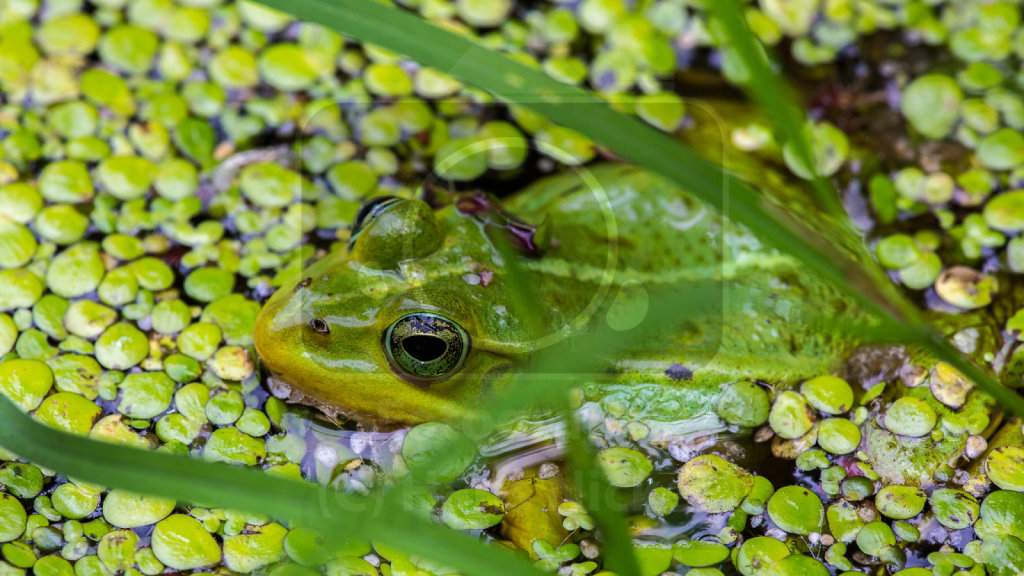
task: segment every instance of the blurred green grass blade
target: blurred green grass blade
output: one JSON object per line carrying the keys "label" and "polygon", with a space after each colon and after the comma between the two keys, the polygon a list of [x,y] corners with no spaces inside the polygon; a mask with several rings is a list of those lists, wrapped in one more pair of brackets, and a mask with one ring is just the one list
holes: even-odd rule
{"label": "blurred green grass blade", "polygon": [[[805,166],[810,167],[814,176],[812,182],[821,210],[839,217],[831,233],[849,236],[853,234],[845,214],[830,186],[818,171],[813,151],[813,144],[804,128],[807,122],[796,101],[795,95],[784,78],[772,70],[764,48],[750,29],[743,15],[743,7],[738,0],[716,0],[706,5],[720,25],[730,49],[738,55],[750,75],[746,89],[764,111],[784,140],[792,144],[795,152]],[[1019,415],[1024,415],[1024,399],[1001,384],[969,361],[926,322],[923,316],[910,311],[910,306],[901,305],[906,322],[900,322],[900,314],[891,314],[882,317],[881,325],[874,328],[878,340],[891,341],[898,338],[904,343],[912,341],[955,367],[980,386],[1000,403]],[[862,242],[858,237],[846,242],[847,246]],[[905,299],[894,291],[892,298]],[[887,281],[878,277],[875,284]],[[862,257],[862,263],[869,259]]]}
{"label": "blurred green grass blade", "polygon": [[[861,248],[855,255],[841,248],[728,172],[657,130],[611,109],[585,90],[562,83],[509,58],[383,2],[360,0],[257,0],[265,4],[359,40],[377,44],[484,89],[506,101],[522,105],[588,137],[632,161],[670,179],[714,209],[749,228],[756,236],[798,259],[896,332],[901,327],[911,327],[919,337],[915,343],[934,351],[943,360],[964,368],[970,363],[950,346],[938,346],[941,336],[928,326],[919,310],[890,283]],[[785,98],[782,88],[773,85],[773,77],[751,36],[743,36],[746,25],[734,0],[728,5],[712,9],[725,14],[725,27],[739,38],[738,50],[751,62],[759,80],[756,86],[774,88],[783,96],[757,95],[773,114],[780,113],[781,128],[791,135],[800,155],[809,160],[813,153],[803,131],[804,119]],[[1024,416],[1024,401],[976,366],[964,371],[981,387],[1019,415]],[[849,249],[852,230],[833,230],[844,240],[839,242]],[[845,219],[846,214],[832,214]]]}
{"label": "blurred green grass blade", "polygon": [[727,47],[739,57],[749,74],[747,91],[764,111],[766,116],[772,123],[777,133],[781,135],[780,143],[789,143],[801,163],[809,169],[813,175],[811,182],[818,207],[826,213],[846,216],[835,193],[821,175],[814,155],[812,142],[808,138],[805,129],[808,122],[801,108],[796,104],[797,100],[793,91],[786,80],[772,69],[764,48],[750,29],[743,14],[743,6],[736,0],[716,0],[705,5],[720,25],[727,41]]}
{"label": "blurred green grass blade", "polygon": [[[602,546],[605,562],[604,568],[623,576],[640,576],[639,568],[633,552],[631,540],[626,530],[626,519],[621,510],[607,498],[613,491],[598,466],[597,456],[584,433],[579,430],[579,424],[568,404],[568,386],[551,387],[549,383],[546,389],[556,391],[561,389],[561,393],[548,401],[544,405],[557,406],[569,428],[568,461],[576,492],[597,523],[603,537]],[[517,253],[512,244],[502,237],[496,239],[495,244],[506,263],[514,309],[523,311],[526,317],[527,333],[531,338],[539,338],[541,334],[540,318],[543,313],[531,285],[527,281]],[[555,365],[549,358],[540,362],[543,370],[549,371],[553,368],[565,370],[565,357],[579,358],[580,354],[564,355]],[[601,344],[596,342],[603,334],[586,338],[587,342],[600,348]],[[495,402],[506,410],[511,406],[508,402]],[[537,394],[529,390],[532,402],[538,401]]]}
{"label": "blurred green grass blade", "polygon": [[[650,291],[650,307],[643,319],[636,327],[624,332],[613,329],[605,323],[599,322],[583,335],[564,340],[536,352],[528,365],[520,366],[509,383],[496,393],[492,399],[483,406],[479,418],[491,426],[500,425],[508,416],[528,409],[562,404],[571,388],[578,385],[581,376],[601,378],[616,360],[622,358],[629,348],[637,346],[637,340],[645,334],[665,333],[678,326],[683,320],[697,318],[703,312],[721,305],[724,286],[717,281],[704,281],[682,286],[666,286]],[[736,291],[735,297],[756,298],[750,291]]]}
{"label": "blurred green grass blade", "polygon": [[231,509],[259,511],[278,518],[299,521],[308,521],[317,515],[315,504],[315,489],[312,485],[267,475],[242,468],[205,462],[183,456],[148,451],[97,441],[56,430],[36,421],[24,414],[4,395],[0,395],[0,445],[30,461],[56,470],[65,475],[110,487],[116,487],[193,503],[213,503]]}
{"label": "blurred green grass blade", "polygon": [[566,419],[569,436],[569,463],[574,484],[582,503],[594,520],[601,536],[602,550],[605,560],[605,569],[612,571],[619,575],[641,575],[624,516],[620,508],[620,503],[615,500],[615,490],[609,483],[597,461],[598,455],[587,435],[576,418],[570,414]]}
{"label": "blurred green grass blade", "polygon": [[278,477],[260,471],[102,442],[66,433],[46,426],[25,415],[5,395],[0,395],[0,445],[33,462],[80,480],[185,502],[259,513],[317,530],[334,540],[358,538],[379,541],[401,550],[451,566],[467,575],[493,576],[495,566],[501,566],[503,575],[540,576],[544,574],[523,557],[496,546],[483,545],[473,539],[404,509],[399,494],[392,492],[383,496],[369,497],[343,493],[312,484]]}
{"label": "blurred green grass blade", "polygon": [[[704,159],[669,136],[635,119],[617,112],[585,90],[559,82],[543,73],[478,44],[471,39],[438,27],[413,14],[382,2],[363,0],[256,0],[263,4],[332,29],[346,36],[381,46],[484,89],[501,99],[528,108],[584,135],[635,163],[667,177],[717,211],[745,225],[761,239],[798,258],[822,277],[846,289],[850,296],[872,310],[893,308],[891,304],[862,266],[827,242],[823,243],[815,232],[720,166]],[[892,311],[902,315],[907,309],[896,308]]]}
{"label": "blurred green grass blade", "polygon": [[531,339],[540,338],[542,330],[542,324],[541,320],[543,312],[540,308],[536,294],[531,285],[527,281],[520,259],[520,253],[505,236],[498,234],[493,240],[494,245],[501,255],[506,269],[506,275],[510,291],[512,309],[522,311],[521,315],[525,326],[525,332]]}
{"label": "blurred green grass blade", "polygon": [[[586,136],[634,162],[668,178],[710,206],[745,226],[764,241],[793,256],[888,326],[927,326],[919,310],[883,276],[861,247],[856,255],[849,253],[848,230],[837,230],[846,249],[837,248],[829,238],[823,240],[821,234],[726,170],[705,159],[667,135],[615,111],[583,89],[561,83],[547,75],[477,44],[471,39],[440,28],[411,13],[382,2],[362,0],[256,0],[264,4],[327,27],[361,41],[377,44],[486,90],[506,101],[522,105]],[[975,369],[976,383],[995,397],[1008,398],[1010,408],[1024,417],[1024,400],[1006,392],[996,380]],[[963,356],[949,357],[947,349],[940,357],[954,364],[963,364]],[[920,345],[931,346],[932,338],[918,341]]]}
{"label": "blurred green grass blade", "polygon": [[932,329],[922,325],[916,330],[917,334],[916,342],[925,349],[938,358],[950,364],[970,380],[977,384],[996,400],[998,406],[1011,411],[1019,416],[1024,415],[1024,399],[1014,390],[1001,385],[989,376],[975,364],[969,361],[948,341]]}

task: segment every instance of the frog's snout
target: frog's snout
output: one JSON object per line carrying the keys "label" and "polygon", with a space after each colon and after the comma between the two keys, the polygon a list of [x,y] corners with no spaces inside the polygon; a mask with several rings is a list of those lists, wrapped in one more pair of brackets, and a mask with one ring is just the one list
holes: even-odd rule
{"label": "frog's snout", "polygon": [[302,299],[300,294],[295,293],[302,289],[303,280],[291,289],[281,289],[266,302],[258,315],[256,323],[256,340],[264,339],[276,333],[294,328],[304,323],[302,308]]}
{"label": "frog's snout", "polygon": [[280,290],[265,303],[257,318],[254,333],[254,345],[259,356],[266,367],[275,372],[281,372],[291,357],[294,362],[295,347],[300,340],[300,332],[304,324],[300,297],[293,292],[302,289],[300,281],[293,289]]}

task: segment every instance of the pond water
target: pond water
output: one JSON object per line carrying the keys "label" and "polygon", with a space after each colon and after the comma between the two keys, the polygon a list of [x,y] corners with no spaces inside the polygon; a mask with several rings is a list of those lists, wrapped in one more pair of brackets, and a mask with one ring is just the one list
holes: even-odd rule
{"label": "pond water", "polygon": [[[440,211],[459,193],[484,190],[506,200],[546,177],[620,161],[618,155],[519,106],[508,106],[444,74],[245,0],[0,0],[0,391],[39,421],[74,434],[258,469],[347,491],[369,493],[399,477],[434,477],[429,490],[410,493],[410,507],[482,540],[510,542],[543,569],[577,575],[604,571],[603,540],[571,482],[583,473],[566,463],[566,423],[552,409],[487,427],[345,418],[345,396],[326,406],[273,379],[253,348],[258,313],[279,286],[293,286],[306,265],[348,248],[361,205],[375,197],[423,198]],[[648,365],[621,359],[608,372],[646,371],[640,381],[593,375],[574,382],[570,408],[597,452],[597,465],[613,486],[608,493],[627,521],[643,574],[897,574],[1014,574],[1023,563],[1024,436],[1017,420],[949,365],[911,347],[855,344],[842,323],[802,324],[816,308],[829,313],[840,297],[806,279],[792,262],[724,224],[708,236],[745,239],[727,250],[726,266],[778,261],[786,272],[765,275],[776,306],[768,311],[752,301],[729,309],[758,329],[727,334],[720,365],[671,359]],[[774,52],[807,111],[817,166],[833,185],[865,245],[896,284],[959,349],[1010,387],[1020,387],[1024,254],[1024,99],[1020,69],[1024,43],[1017,2],[763,1],[747,5],[747,23]],[[567,2],[402,0],[395,3],[534,64],[559,80],[597,90],[616,107],[692,146],[821,229],[830,222],[805,213],[808,172],[739,88],[745,68],[697,3],[684,0],[586,0]],[[93,576],[179,573],[449,574],[439,562],[366,541],[321,551],[315,533],[258,515],[142,497],[77,480],[18,458],[18,445],[0,450],[0,576]],[[793,358],[805,358],[806,334],[823,334],[825,352],[796,368],[768,357],[767,368],[731,351],[790,330]],[[542,236],[543,229],[494,210],[501,226]],[[462,281],[487,286],[495,271],[473,268]],[[699,211],[687,195],[676,224]],[[792,297],[803,285],[822,305]]]}

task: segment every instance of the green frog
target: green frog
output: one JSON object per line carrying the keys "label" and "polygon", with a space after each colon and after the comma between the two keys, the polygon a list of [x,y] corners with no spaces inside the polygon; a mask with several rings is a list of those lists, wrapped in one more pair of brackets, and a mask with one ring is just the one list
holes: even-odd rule
{"label": "green frog", "polygon": [[[255,345],[268,370],[322,410],[379,425],[460,420],[508,381],[516,366],[536,353],[599,327],[614,330],[636,343],[605,372],[591,377],[608,390],[662,390],[641,397],[643,416],[672,422],[708,413],[725,381],[761,380],[781,387],[838,368],[851,342],[821,324],[851,314],[848,302],[807,274],[798,262],[763,245],[748,231],[712,212],[694,198],[658,176],[626,164],[605,164],[548,177],[500,201],[484,193],[458,195],[437,209],[419,198],[375,198],[359,211],[347,249],[336,250],[310,266],[268,300],[256,324]],[[673,297],[688,298],[694,286],[712,294],[700,314],[680,321],[667,333],[640,335],[634,329],[651,309],[650,302],[671,287]]]}
{"label": "green frog", "polygon": [[[858,419],[867,460],[886,482],[929,486],[945,465],[959,461],[970,433],[991,436],[1000,422],[988,397],[975,389],[958,408],[937,401],[924,383],[935,362],[928,358],[856,352],[856,366],[849,366],[855,340],[836,327],[861,319],[847,301],[809,275],[796,261],[764,245],[743,228],[718,215],[660,177],[630,165],[608,164],[552,176],[500,201],[486,194],[461,194],[435,207],[420,198],[377,198],[364,205],[354,223],[349,245],[313,263],[267,302],[256,324],[255,345],[269,372],[295,389],[297,399],[379,428],[463,419],[509,382],[515,369],[538,352],[570,342],[596,328],[617,331],[630,342],[604,371],[575,378],[587,399],[611,400],[632,420],[666,424],[668,430],[698,436],[725,430],[715,410],[727,383],[754,380],[782,392],[815,375],[853,373],[858,402],[876,396],[867,406],[878,416]],[[497,483],[510,506],[501,526],[503,536],[528,552],[537,538],[557,543],[568,537],[556,508],[571,491],[562,476],[546,477],[529,468],[517,479]],[[931,405],[952,433],[903,438],[883,426],[885,406],[902,394],[917,397]],[[656,297],[694,298],[700,286],[705,309],[657,334],[636,332]],[[800,438],[771,443],[774,455],[792,459],[814,447],[818,434],[813,430]],[[988,334],[957,316],[956,328],[985,342]],[[891,382],[882,395],[866,389],[882,378]],[[857,460],[841,456],[837,461],[852,468]],[[900,376],[900,366],[918,369]]]}

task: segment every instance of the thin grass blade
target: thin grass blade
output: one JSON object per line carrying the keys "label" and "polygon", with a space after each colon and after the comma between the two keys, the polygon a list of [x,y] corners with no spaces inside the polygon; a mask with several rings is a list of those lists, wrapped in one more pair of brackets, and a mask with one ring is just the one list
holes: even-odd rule
{"label": "thin grass blade", "polygon": [[901,316],[910,309],[895,308],[863,266],[830,244],[820,242],[818,234],[735,176],[663,133],[633,118],[620,114],[585,90],[559,82],[543,73],[480,45],[469,38],[455,34],[432,24],[411,13],[380,2],[360,0],[257,0],[268,6],[332,29],[346,36],[384,47],[449,74],[459,80],[485,89],[504,101],[521,105],[580,133],[635,163],[667,177],[720,213],[726,214],[781,250],[795,256],[824,278],[846,289],[849,295],[870,310],[887,309]]}
{"label": "thin grass blade", "polygon": [[402,508],[400,494],[393,492],[369,497],[343,493],[312,484],[276,477],[260,471],[102,442],[62,432],[35,421],[20,411],[6,396],[0,396],[0,445],[31,461],[84,481],[187,502],[259,513],[315,529],[338,540],[359,538],[382,542],[399,549],[452,566],[462,573],[480,576],[492,576],[495,566],[501,566],[503,575],[538,576],[544,574],[521,556],[495,546],[484,545],[467,536],[430,521]]}
{"label": "thin grass blade", "polygon": [[598,455],[586,433],[575,418],[571,416],[567,418],[569,434],[569,463],[577,492],[584,506],[594,519],[601,534],[606,568],[620,575],[640,576],[640,572],[626,523],[619,504],[614,497],[614,489],[608,482],[597,462]]}
{"label": "thin grass blade", "polygon": [[[968,361],[949,347],[936,347],[935,342],[942,337],[928,326],[919,310],[884,278],[870,260],[859,259],[825,239],[821,235],[721,167],[709,162],[663,133],[615,111],[584,90],[563,83],[461,36],[435,26],[415,15],[382,2],[359,0],[256,0],[268,6],[324,26],[361,41],[376,44],[443,71],[464,82],[475,85],[508,102],[519,104],[582,134],[631,161],[667,177],[715,209],[747,227],[760,238],[803,262],[807,267],[839,289],[870,314],[878,316],[883,326],[911,326],[920,336],[915,343],[937,352],[940,358],[954,365],[965,365]],[[983,390],[1007,402],[1007,408],[1024,417],[1024,399],[1006,390],[997,380],[976,368],[968,371]],[[735,31],[742,29],[738,10],[725,17]],[[750,37],[738,47],[749,56],[758,52]],[[810,147],[801,146],[801,155],[810,158]],[[781,110],[784,118],[794,113]],[[767,66],[760,55],[760,66]]]}
{"label": "thin grass blade", "polygon": [[780,142],[790,143],[801,163],[811,171],[813,190],[818,207],[826,213],[846,216],[832,188],[821,175],[814,157],[813,147],[804,129],[807,124],[807,119],[796,102],[793,90],[782,76],[774,71],[767,57],[767,51],[748,26],[743,14],[743,7],[735,0],[717,0],[706,4],[707,8],[716,19],[727,41],[726,46],[736,54],[743,63],[750,76],[748,82],[747,91],[764,111],[766,117],[770,119],[777,133],[781,135]]}

